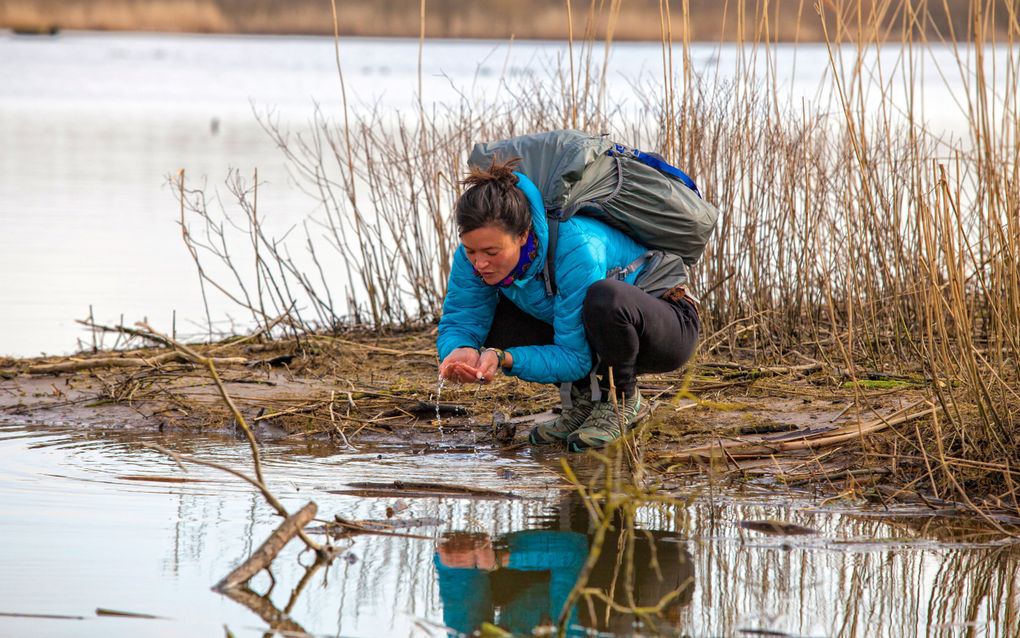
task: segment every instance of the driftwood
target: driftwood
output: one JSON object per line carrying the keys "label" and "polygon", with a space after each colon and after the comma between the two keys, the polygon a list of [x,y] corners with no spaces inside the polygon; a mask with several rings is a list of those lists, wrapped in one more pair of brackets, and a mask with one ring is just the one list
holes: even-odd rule
{"label": "driftwood", "polygon": [[70,620],[85,620],[85,616],[80,616],[57,614],[23,613],[13,612],[0,612],[0,617],[16,618],[47,619]]}
{"label": "driftwood", "polygon": [[425,483],[398,481],[388,483],[364,482],[356,482],[348,484],[351,489],[326,491],[333,494],[351,495],[367,497],[437,497],[446,496],[466,498],[477,498],[514,499],[519,497],[512,493],[460,485],[450,485],[434,483]]}
{"label": "driftwood", "polygon": [[313,519],[318,508],[314,502],[309,502],[300,510],[286,519],[262,544],[249,558],[214,586],[214,590],[222,592],[238,587],[246,582],[252,577],[271,563],[286,544],[301,532],[307,523]]}
{"label": "driftwood", "polygon": [[771,519],[765,520],[744,520],[737,523],[740,528],[758,532],[768,535],[804,535],[817,534],[819,531],[788,522]]}
{"label": "driftwood", "polygon": [[194,483],[207,482],[206,480],[171,476],[147,475],[123,475],[115,477],[121,480],[168,483]]}
{"label": "driftwood", "polygon": [[393,355],[399,358],[410,356],[416,356],[435,357],[437,353],[434,349],[424,350],[417,350],[405,351],[367,344],[326,335],[310,335],[310,339],[331,342],[380,353]]}
{"label": "driftwood", "polygon": [[[156,367],[162,364],[178,362],[188,362],[193,361],[184,352],[174,351],[148,358],[136,357],[105,357],[86,359],[75,358],[58,363],[29,366],[24,372],[31,374],[54,374],[98,368],[119,368]],[[230,357],[226,358],[215,358],[211,361],[216,365],[244,365],[248,364],[248,359],[241,357]]]}
{"label": "driftwood", "polygon": [[405,415],[409,413],[417,415],[433,415],[437,414],[456,416],[462,416],[467,414],[467,409],[464,405],[445,403],[426,402],[421,400],[413,399],[414,403],[403,407],[391,409],[384,412],[379,415],[382,418]]}
{"label": "driftwood", "polygon": [[445,522],[434,518],[408,519],[397,519],[385,521],[369,520],[350,520],[335,514],[334,522],[322,528],[309,529],[310,533],[320,531],[338,539],[359,534],[371,534],[425,540],[430,540],[434,537],[401,532],[396,530],[420,527],[433,527],[441,525]]}
{"label": "driftwood", "polygon": [[[831,446],[862,437],[894,425],[906,422],[933,414],[937,408],[932,407],[916,412],[910,412],[925,402],[919,402],[887,416],[881,416],[870,422],[859,424],[849,424],[832,429],[818,428],[802,431],[802,435],[795,440],[778,441],[765,438],[719,441],[705,445],[683,449],[665,456],[662,461],[672,464],[701,460],[706,461],[715,458],[724,458],[730,460],[760,458],[787,452],[810,450]],[[798,433],[792,432],[785,436],[793,439]]]}
{"label": "driftwood", "polygon": [[704,368],[711,368],[731,370],[726,376],[751,376],[755,377],[784,375],[796,373],[804,375],[821,370],[823,366],[821,362],[812,360],[808,363],[800,365],[762,366],[745,366],[737,363],[727,362],[707,362],[700,364]]}
{"label": "driftwood", "polygon": [[161,617],[145,613],[132,612],[102,608],[97,608],[95,612],[97,616],[145,619],[165,619]]}
{"label": "driftwood", "polygon": [[247,587],[237,587],[221,591],[223,594],[257,614],[273,631],[282,635],[294,637],[305,636],[311,636],[304,628],[290,618],[289,614],[276,608],[268,597],[259,595]]}

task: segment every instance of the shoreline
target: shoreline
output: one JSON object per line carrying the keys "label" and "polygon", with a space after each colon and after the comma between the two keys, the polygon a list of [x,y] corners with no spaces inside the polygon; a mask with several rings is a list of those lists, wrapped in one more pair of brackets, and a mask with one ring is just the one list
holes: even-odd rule
{"label": "shoreline", "polygon": [[[838,372],[821,364],[764,367],[702,357],[689,371],[643,377],[640,385],[652,408],[641,426],[625,437],[638,453],[634,460],[663,487],[701,477],[736,487],[750,483],[766,484],[793,494],[805,490],[859,509],[869,503],[1000,525],[1000,531],[1020,524],[1019,514],[976,485],[967,490],[966,500],[933,493],[915,484],[924,471],[918,461],[897,450],[895,439],[916,428],[931,429],[936,408],[925,399],[926,383],[922,377],[889,375],[887,380],[858,382],[853,388],[838,381]],[[436,361],[429,329],[381,334],[366,330],[269,340],[256,334],[192,348],[215,360],[226,388],[260,441],[303,442],[340,452],[350,447],[404,449],[413,454],[482,452],[515,453],[527,449],[527,432],[536,420],[549,417],[560,399],[554,387],[501,377],[484,393],[473,387],[447,385],[436,400]],[[191,433],[231,433],[237,427],[206,372],[177,350],[137,346],[64,357],[0,359],[0,425],[53,425],[83,429]],[[588,457],[562,452],[568,459]],[[147,338],[140,330],[132,338]]]}
{"label": "shoreline", "polygon": [[[820,14],[811,7],[796,3],[776,5],[765,16],[758,5],[743,1],[732,4],[700,0],[665,5],[655,0],[633,0],[613,6],[578,3],[567,12],[569,4],[550,0],[519,0],[512,4],[486,0],[468,4],[447,0],[370,2],[366,0],[343,0],[335,3],[340,36],[478,40],[574,40],[581,50],[585,43],[614,42],[703,42],[794,43],[825,42],[827,32],[852,41],[858,29],[868,37],[900,42],[903,29],[910,28],[934,42],[945,33],[967,33],[971,0],[949,0],[906,25],[904,15],[878,7],[877,0],[861,3],[866,11],[874,12],[858,24],[859,15],[841,14],[831,6]],[[333,5],[315,0],[292,0],[283,8],[271,0],[101,0],[93,3],[81,0],[10,0],[0,5],[0,27],[26,34],[55,34],[65,30],[121,31],[255,35],[334,35]],[[992,14],[987,34],[1009,35],[1009,16]]]}

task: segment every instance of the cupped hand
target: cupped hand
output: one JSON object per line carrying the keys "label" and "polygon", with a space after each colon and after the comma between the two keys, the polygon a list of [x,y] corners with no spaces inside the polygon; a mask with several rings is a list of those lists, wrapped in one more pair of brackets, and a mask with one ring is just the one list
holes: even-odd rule
{"label": "cupped hand", "polygon": [[458,568],[479,569],[490,571],[497,567],[496,558],[492,542],[489,536],[485,534],[476,534],[456,532],[445,537],[438,547],[439,561],[446,567]]}
{"label": "cupped hand", "polygon": [[439,367],[440,376],[445,379],[460,383],[478,382],[478,369],[480,356],[476,349],[468,347],[454,349],[442,362]]}
{"label": "cupped hand", "polygon": [[499,358],[495,352],[491,350],[487,350],[482,352],[475,370],[475,381],[482,383],[490,383],[499,370]]}
{"label": "cupped hand", "polygon": [[441,373],[444,379],[458,383],[477,383],[481,374],[478,369],[460,362],[452,362],[445,367]]}

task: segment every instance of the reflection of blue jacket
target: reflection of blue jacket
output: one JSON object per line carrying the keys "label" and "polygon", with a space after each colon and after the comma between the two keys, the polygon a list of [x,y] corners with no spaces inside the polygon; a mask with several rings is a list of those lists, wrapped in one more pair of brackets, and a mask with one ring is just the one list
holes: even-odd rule
{"label": "reflection of blue jacket", "polygon": [[[548,572],[548,581],[522,591],[505,605],[499,618],[493,618],[493,586],[497,586],[502,570],[491,573],[476,569],[451,568],[443,566],[436,554],[435,561],[443,607],[444,624],[461,633],[469,635],[484,622],[495,620],[503,627],[515,633],[528,634],[546,618],[556,621],[580,573],[588,554],[588,543],[585,535],[566,531],[529,530],[506,535],[505,539],[509,553],[509,563],[505,569],[523,572]],[[576,620],[576,606],[571,612],[568,626]]]}
{"label": "reflection of blue jacket", "polygon": [[[551,383],[570,382],[584,377],[591,369],[591,354],[582,323],[581,312],[587,289],[614,268],[624,268],[646,252],[645,248],[623,233],[589,217],[576,216],[560,225],[555,263],[558,292],[554,297],[548,297],[540,273],[544,270],[547,250],[548,228],[541,196],[536,186],[524,174],[516,173],[519,179],[518,187],[524,192],[531,206],[533,228],[538,240],[538,253],[525,276],[503,289],[485,284],[474,272],[462,245],[455,253],[439,328],[438,347],[440,361],[457,347],[482,345],[491,325],[500,289],[515,305],[529,314],[552,325],[554,329],[554,345],[516,347],[508,349],[513,358],[513,368],[507,373],[528,381]],[[640,268],[624,280],[632,284],[641,272]]]}

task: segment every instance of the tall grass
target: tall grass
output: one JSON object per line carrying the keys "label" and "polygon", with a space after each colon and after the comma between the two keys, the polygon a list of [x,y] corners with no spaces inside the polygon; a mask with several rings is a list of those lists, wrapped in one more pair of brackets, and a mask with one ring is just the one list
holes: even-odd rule
{"label": "tall grass", "polygon": [[[715,235],[692,276],[706,307],[703,354],[776,361],[801,355],[822,360],[837,377],[896,372],[921,376],[943,410],[929,434],[903,435],[899,446],[929,460],[926,479],[936,493],[963,493],[970,485],[998,486],[1001,498],[1013,495],[1020,416],[1020,118],[1018,99],[1020,19],[1014,2],[979,0],[969,3],[965,31],[959,32],[943,4],[890,0],[861,11],[859,3],[822,3],[814,17],[826,43],[810,53],[825,57],[829,71],[813,103],[787,104],[780,101],[778,50],[770,3],[729,2],[729,8],[754,36],[718,53],[734,52],[731,81],[691,64],[688,3],[661,3],[662,79],[634,79],[629,87],[605,74],[612,36],[598,53],[590,24],[603,24],[610,35],[621,14],[620,3],[591,3],[586,38],[570,57],[525,80],[505,78],[498,95],[470,96],[410,115],[344,110],[341,123],[316,110],[311,135],[291,137],[267,117],[262,121],[326,214],[305,230],[304,244],[314,266],[301,265],[280,240],[260,235],[254,210],[241,206],[262,256],[265,303],[232,291],[259,323],[295,307],[294,327],[339,330],[353,322],[384,327],[437,320],[456,239],[450,214],[471,144],[539,130],[574,126],[662,152],[697,179],[706,197],[725,211]],[[921,62],[940,46],[952,49],[956,67],[937,69],[946,78],[957,74],[966,90],[955,96],[969,129],[962,135],[948,137],[927,122]],[[199,192],[184,197],[214,254],[236,274],[239,266],[220,250],[229,227],[206,209]],[[325,253],[339,254],[347,279],[327,279],[319,264]],[[234,182],[241,202],[249,186]]]}

